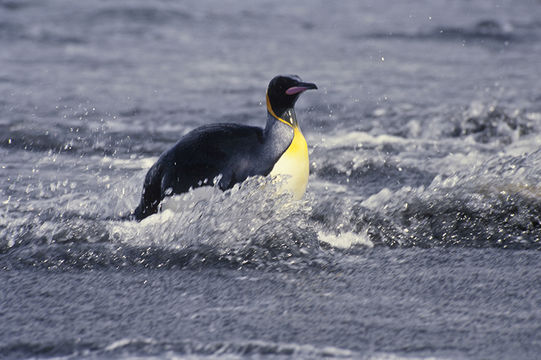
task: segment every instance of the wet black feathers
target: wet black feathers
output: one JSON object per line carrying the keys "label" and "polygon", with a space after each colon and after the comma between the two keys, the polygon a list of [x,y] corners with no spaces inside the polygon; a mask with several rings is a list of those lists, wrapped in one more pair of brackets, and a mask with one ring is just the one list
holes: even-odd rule
{"label": "wet black feathers", "polygon": [[274,161],[265,162],[260,153],[261,146],[264,140],[263,129],[235,124],[215,124],[198,128],[192,131],[179,140],[173,147],[161,155],[159,159],[148,172],[145,180],[141,202],[134,213],[135,219],[140,220],[149,215],[157,212],[159,204],[166,195],[183,193],[190,189],[205,185],[212,185],[217,176],[221,176],[218,185],[223,190],[227,189],[251,176],[258,175],[266,176],[272,169]]}

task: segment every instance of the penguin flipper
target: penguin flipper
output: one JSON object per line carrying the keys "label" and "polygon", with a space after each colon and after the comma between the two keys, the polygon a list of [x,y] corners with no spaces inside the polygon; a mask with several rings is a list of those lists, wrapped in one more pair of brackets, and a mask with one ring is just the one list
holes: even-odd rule
{"label": "penguin flipper", "polygon": [[161,189],[163,168],[162,163],[159,161],[153,165],[146,175],[143,187],[140,204],[138,206],[134,211],[133,218],[139,222],[148,216],[158,212],[158,207],[163,197]]}

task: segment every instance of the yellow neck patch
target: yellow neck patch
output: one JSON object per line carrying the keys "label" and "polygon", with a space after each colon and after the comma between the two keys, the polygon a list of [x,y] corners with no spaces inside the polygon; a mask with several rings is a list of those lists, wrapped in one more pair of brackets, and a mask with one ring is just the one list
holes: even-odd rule
{"label": "yellow neck patch", "polygon": [[269,113],[275,118],[293,128],[294,134],[292,142],[275,164],[270,174],[273,177],[275,177],[282,182],[282,189],[292,194],[295,200],[301,199],[306,190],[309,174],[309,159],[307,143],[299,127],[295,126],[283,119],[277,116],[271,108],[268,96],[267,97],[267,108]]}

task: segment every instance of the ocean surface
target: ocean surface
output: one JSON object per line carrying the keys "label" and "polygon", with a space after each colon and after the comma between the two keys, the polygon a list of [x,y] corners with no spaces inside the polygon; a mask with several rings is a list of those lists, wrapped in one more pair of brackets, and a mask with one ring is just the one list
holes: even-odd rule
{"label": "ocean surface", "polygon": [[[541,4],[539,0],[298,1],[116,0],[0,0],[0,358],[5,359],[411,359],[539,359],[541,355]],[[277,74],[297,74],[320,88],[302,95],[297,105],[297,117],[310,148],[310,180],[304,200],[295,202],[277,194],[270,180],[255,177],[225,193],[208,186],[178,197],[177,210],[167,210],[140,223],[120,220],[137,206],[145,173],[161,153],[194,127],[223,121],[263,126],[266,118],[265,93],[268,82]]]}

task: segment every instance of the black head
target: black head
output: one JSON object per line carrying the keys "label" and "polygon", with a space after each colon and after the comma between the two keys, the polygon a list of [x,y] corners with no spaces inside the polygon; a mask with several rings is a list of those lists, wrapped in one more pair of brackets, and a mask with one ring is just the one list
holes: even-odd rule
{"label": "black head", "polygon": [[269,112],[273,113],[280,118],[289,109],[293,108],[300,94],[309,89],[317,89],[316,84],[303,82],[297,75],[280,75],[282,76],[277,76],[270,81],[267,92],[268,100],[267,105]]}

